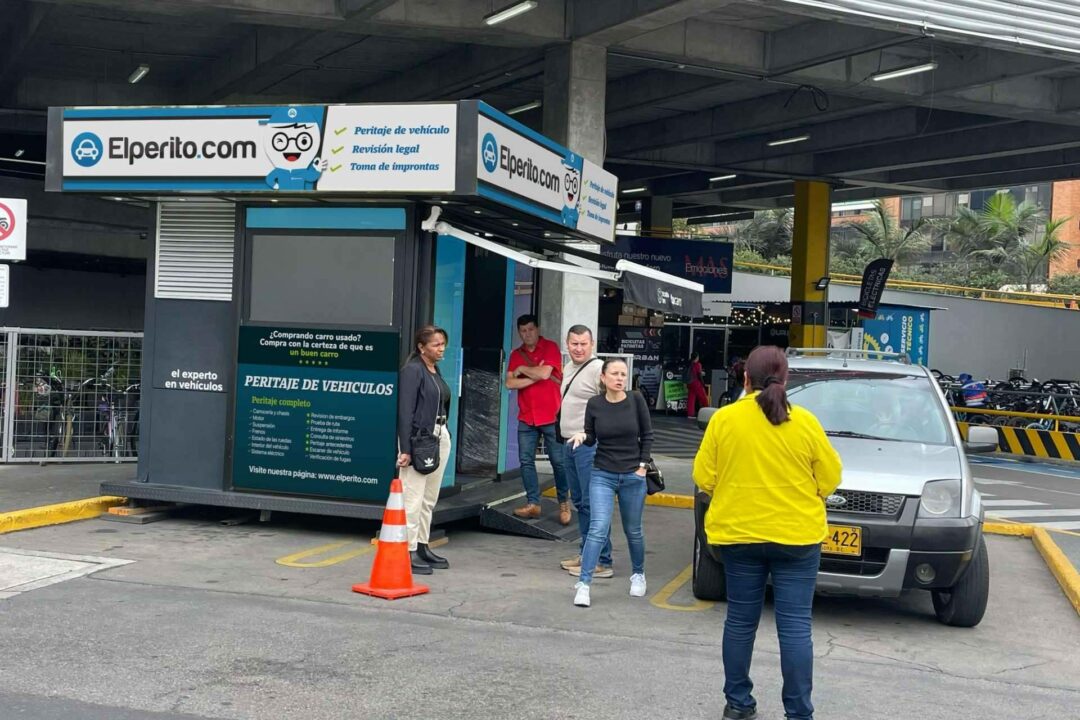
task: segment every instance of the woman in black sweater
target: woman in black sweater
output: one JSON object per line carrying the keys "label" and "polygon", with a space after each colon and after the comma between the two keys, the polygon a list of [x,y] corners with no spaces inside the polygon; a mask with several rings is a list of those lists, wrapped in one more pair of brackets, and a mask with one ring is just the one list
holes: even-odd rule
{"label": "woman in black sweater", "polygon": [[647,464],[651,459],[653,435],[649,413],[644,398],[638,393],[627,393],[628,372],[626,362],[615,358],[604,361],[601,377],[606,392],[590,399],[586,407],[585,431],[574,436],[568,441],[574,447],[584,444],[597,447],[590,487],[591,522],[582,554],[580,580],[575,586],[574,605],[584,607],[590,607],[590,584],[602,548],[609,535],[615,497],[618,497],[623,528],[627,538],[632,566],[629,595],[642,598],[646,593],[644,570],[645,546],[642,528],[642,518],[647,490],[645,477]]}
{"label": "woman in black sweater", "polygon": [[[447,333],[441,328],[429,325],[419,328],[414,340],[414,351],[401,370],[399,376],[398,442],[399,450],[398,462],[399,476],[403,483],[407,536],[413,574],[432,574],[433,568],[444,569],[450,567],[447,560],[431,551],[429,545],[430,525],[434,507],[438,499],[446,464],[450,454],[450,436],[446,426],[451,398],[451,391],[439,372],[436,364],[443,359],[447,343]],[[439,456],[437,469],[420,471],[414,467],[412,440],[421,431],[429,432],[439,439]]]}

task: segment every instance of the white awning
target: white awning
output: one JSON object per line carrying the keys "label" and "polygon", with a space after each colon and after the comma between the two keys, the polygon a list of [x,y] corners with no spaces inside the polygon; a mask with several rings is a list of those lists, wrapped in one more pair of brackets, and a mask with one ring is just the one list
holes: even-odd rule
{"label": "white awning", "polygon": [[465,242],[506,258],[538,269],[587,276],[622,287],[629,294],[628,301],[665,312],[696,317],[701,316],[701,297],[705,287],[701,284],[642,265],[621,259],[615,264],[615,271],[582,266],[568,261],[552,260],[530,253],[517,250],[495,241],[481,237],[440,220],[441,208],[432,206],[430,217],[421,224],[423,230],[457,238]]}

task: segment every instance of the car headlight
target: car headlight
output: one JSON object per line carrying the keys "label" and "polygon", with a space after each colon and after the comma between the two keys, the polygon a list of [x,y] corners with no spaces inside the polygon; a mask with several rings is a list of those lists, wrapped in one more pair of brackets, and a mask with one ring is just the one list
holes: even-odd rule
{"label": "car headlight", "polygon": [[959,518],[961,507],[961,481],[957,479],[926,482],[920,501],[919,517],[945,518]]}

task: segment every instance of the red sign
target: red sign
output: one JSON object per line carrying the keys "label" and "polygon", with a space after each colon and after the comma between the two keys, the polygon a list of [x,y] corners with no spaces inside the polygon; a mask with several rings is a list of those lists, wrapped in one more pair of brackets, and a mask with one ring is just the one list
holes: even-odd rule
{"label": "red sign", "polygon": [[12,235],[15,229],[16,221],[14,211],[5,204],[0,203],[0,243]]}

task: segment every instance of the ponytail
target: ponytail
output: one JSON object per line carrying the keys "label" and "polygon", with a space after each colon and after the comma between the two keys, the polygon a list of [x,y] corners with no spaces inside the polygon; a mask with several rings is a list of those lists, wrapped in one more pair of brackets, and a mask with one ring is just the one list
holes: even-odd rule
{"label": "ponytail", "polygon": [[772,425],[780,425],[790,419],[790,408],[785,387],[788,375],[788,366],[786,357],[781,349],[775,346],[760,346],[751,353],[746,362],[745,371],[749,377],[752,390],[759,391],[756,401]]}

